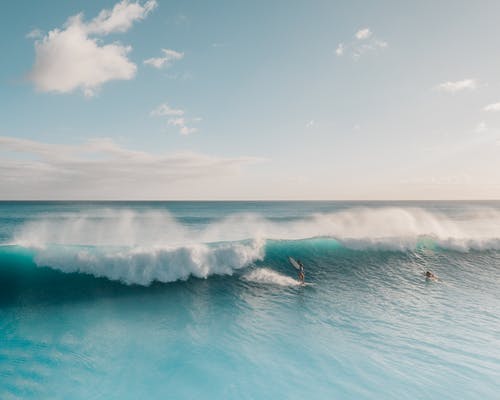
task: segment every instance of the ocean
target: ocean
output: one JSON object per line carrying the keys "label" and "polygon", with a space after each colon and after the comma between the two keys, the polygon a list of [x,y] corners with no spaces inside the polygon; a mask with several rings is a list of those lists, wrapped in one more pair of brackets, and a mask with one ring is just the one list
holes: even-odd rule
{"label": "ocean", "polygon": [[[0,399],[500,399],[500,202],[0,202]],[[298,283],[296,270],[288,263],[288,256],[301,260],[305,267],[306,285]],[[438,279],[425,279],[425,271],[431,271]]]}

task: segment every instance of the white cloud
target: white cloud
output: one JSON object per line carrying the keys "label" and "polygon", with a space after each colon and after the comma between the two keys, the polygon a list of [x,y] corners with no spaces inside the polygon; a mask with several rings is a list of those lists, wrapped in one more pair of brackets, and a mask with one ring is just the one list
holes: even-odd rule
{"label": "white cloud", "polygon": [[465,79],[458,81],[448,81],[440,84],[435,87],[439,90],[450,93],[455,93],[460,91],[469,90],[475,90],[478,86],[476,79]]}
{"label": "white cloud", "polygon": [[91,96],[106,82],[112,80],[131,80],[135,75],[137,67],[127,58],[127,54],[131,51],[131,47],[117,44],[99,45],[95,39],[89,39],[79,25],[71,25],[62,31],[56,30],[51,32],[42,40],[35,44],[36,57],[35,64],[30,76],[38,90],[48,92],[68,93],[80,88],[86,96]]}
{"label": "white cloud", "polygon": [[140,197],[145,193],[152,197],[173,193],[172,185],[195,180],[208,180],[212,182],[224,176],[229,176],[239,172],[241,166],[260,160],[252,157],[238,157],[234,158],[218,157],[189,152],[169,154],[157,154],[123,148],[110,139],[94,139],[79,145],[50,144],[11,137],[0,137],[0,145],[2,149],[2,156],[0,160],[0,177],[1,197],[18,198],[91,198],[122,197],[133,198]]}
{"label": "white cloud", "polygon": [[187,126],[187,122],[185,118],[181,117],[179,118],[172,118],[168,120],[168,124],[179,128],[179,132],[184,135],[189,135],[189,134],[197,132],[197,130],[198,129]]}
{"label": "white cloud", "polygon": [[151,58],[144,60],[144,64],[152,66],[159,69],[164,67],[168,67],[175,61],[180,60],[184,57],[184,53],[169,49],[162,49],[164,56],[156,58]]}
{"label": "white cloud", "polygon": [[343,43],[339,43],[335,51],[335,52],[337,56],[342,56],[344,53],[344,47]]}
{"label": "white cloud", "polygon": [[43,32],[39,29],[35,28],[37,29],[34,29],[28,33],[27,33],[25,37],[29,39],[37,39],[42,37],[43,36]]}
{"label": "white cloud", "polygon": [[128,54],[132,48],[118,43],[102,44],[101,40],[89,35],[107,35],[111,33],[124,32],[128,30],[134,22],[145,18],[156,6],[156,0],[149,0],[143,5],[137,2],[131,3],[127,0],[123,0],[110,10],[102,10],[97,17],[87,23],[83,21],[83,15],[79,14],[69,18],[62,29],[55,29],[51,31],[40,40],[35,40],[35,63],[29,76],[38,90],[46,92],[68,93],[80,88],[86,96],[92,96],[105,83],[112,80],[129,80],[135,76],[137,66],[128,59]]}
{"label": "white cloud", "polygon": [[375,41],[374,39],[374,46],[380,48],[384,48],[388,47],[388,43],[385,41],[376,39]]}
{"label": "white cloud", "polygon": [[365,28],[357,31],[355,35],[356,39],[361,40],[367,39],[372,36],[372,33],[370,29],[369,28]]}
{"label": "white cloud", "polygon": [[150,113],[152,116],[180,116],[184,115],[184,111],[180,109],[173,109],[166,103],[160,105],[156,108]]}
{"label": "white cloud", "polygon": [[129,30],[135,21],[142,20],[148,16],[150,12],[154,10],[157,6],[156,0],[148,0],[143,6],[138,2],[129,3],[129,0],[123,0],[114,6],[112,10],[102,10],[97,17],[92,20],[87,26],[87,32],[90,34],[96,34],[105,35],[116,32],[125,32]]}
{"label": "white cloud", "polygon": [[186,111],[179,109],[173,109],[166,103],[160,105],[151,112],[150,115],[160,117],[165,116],[170,117],[167,121],[168,125],[177,127],[182,135],[188,135],[197,132],[199,129],[191,127],[189,125],[193,122],[195,123],[201,121],[201,118],[194,118],[188,119],[184,117]]}
{"label": "white cloud", "polygon": [[358,59],[363,55],[369,52],[373,52],[378,50],[379,49],[383,49],[387,47],[388,47],[388,43],[384,41],[383,41],[375,39],[372,40],[364,43],[353,47],[352,56],[354,59]]}
{"label": "white cloud", "polygon": [[500,102],[496,103],[493,103],[486,106],[482,109],[485,111],[500,112]]}
{"label": "white cloud", "polygon": [[379,50],[389,47],[387,42],[376,37],[373,33],[369,28],[365,28],[355,32],[354,39],[347,43],[342,42],[338,44],[335,53],[339,57],[345,54],[349,54],[353,59],[357,60],[363,55],[370,52],[376,52]]}
{"label": "white cloud", "polygon": [[308,123],[307,121],[306,128],[310,128],[314,127],[315,123],[315,120],[314,119],[310,120]]}

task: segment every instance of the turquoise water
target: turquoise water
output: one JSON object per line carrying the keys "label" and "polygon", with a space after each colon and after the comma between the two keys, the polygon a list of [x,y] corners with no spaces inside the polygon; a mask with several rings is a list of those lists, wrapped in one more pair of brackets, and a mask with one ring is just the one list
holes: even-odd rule
{"label": "turquoise water", "polygon": [[[294,399],[499,399],[500,389],[500,203],[422,202],[385,203],[321,202],[165,202],[160,203],[0,202],[0,399],[136,399],[141,398]],[[300,286],[286,256],[298,257],[305,264],[307,285]],[[438,275],[438,280],[426,280],[423,274],[427,269]]]}

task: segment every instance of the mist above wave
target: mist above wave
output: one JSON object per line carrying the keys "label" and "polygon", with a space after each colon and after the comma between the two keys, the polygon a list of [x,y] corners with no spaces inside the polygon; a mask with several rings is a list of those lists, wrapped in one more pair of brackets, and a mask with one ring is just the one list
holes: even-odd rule
{"label": "mist above wave", "polygon": [[383,208],[356,208],[324,214],[315,214],[299,219],[277,222],[256,214],[234,214],[205,225],[193,225],[183,224],[171,214],[165,211],[152,211],[140,212],[129,210],[122,211],[104,210],[98,213],[78,213],[58,218],[57,216],[26,223],[15,233],[13,243],[28,247],[43,247],[49,244],[66,245],[116,246],[151,248],[158,247],[180,247],[219,242],[236,242],[244,240],[298,240],[319,237],[333,237],[347,247],[362,248],[380,247],[401,250],[414,248],[425,236],[440,246],[457,250],[500,248],[500,212],[490,209],[476,209],[458,218],[452,218],[444,214],[419,208],[405,208],[387,207]]}

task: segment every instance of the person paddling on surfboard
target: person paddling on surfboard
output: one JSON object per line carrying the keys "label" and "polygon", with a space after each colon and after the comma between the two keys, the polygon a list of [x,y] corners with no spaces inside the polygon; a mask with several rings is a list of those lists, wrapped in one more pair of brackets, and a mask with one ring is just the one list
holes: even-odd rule
{"label": "person paddling on surfboard", "polygon": [[427,280],[436,280],[437,278],[432,272],[428,271],[426,271],[425,275]]}

